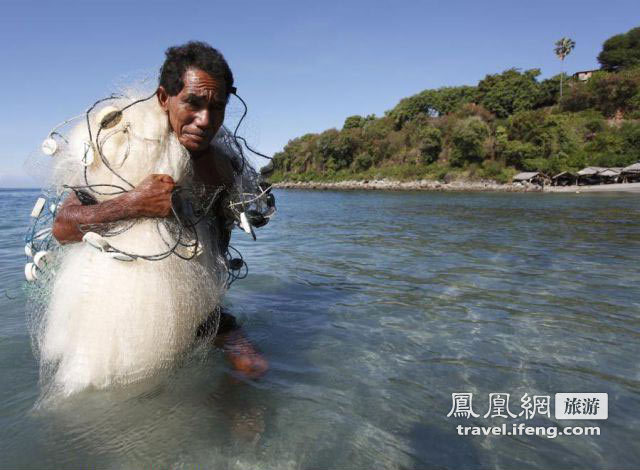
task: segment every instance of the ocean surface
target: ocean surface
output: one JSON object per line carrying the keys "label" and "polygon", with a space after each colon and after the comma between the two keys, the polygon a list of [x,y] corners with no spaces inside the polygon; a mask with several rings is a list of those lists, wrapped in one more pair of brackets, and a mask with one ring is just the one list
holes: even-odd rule
{"label": "ocean surface", "polygon": [[[271,364],[269,373],[257,382],[237,378],[217,349],[202,351],[151,388],[141,384],[105,391],[88,391],[46,408],[33,408],[39,395],[38,366],[31,349],[25,312],[23,236],[37,191],[1,190],[0,195],[0,281],[0,468],[133,468],[298,469],[325,468],[455,469],[470,468],[525,469],[637,469],[640,455],[640,201],[634,194],[545,194],[276,191],[279,212],[270,224],[259,230],[257,243],[236,230],[232,243],[242,251],[250,269],[249,276],[231,286],[227,306]],[[565,421],[554,418],[553,394],[564,392],[608,393],[608,420]],[[521,422],[535,427],[600,426],[600,436],[458,436],[456,426],[497,426]],[[523,397],[551,396],[551,415],[520,416]],[[453,406],[452,393],[470,393],[475,417],[447,417]],[[488,417],[491,393],[509,393],[510,417]]]}

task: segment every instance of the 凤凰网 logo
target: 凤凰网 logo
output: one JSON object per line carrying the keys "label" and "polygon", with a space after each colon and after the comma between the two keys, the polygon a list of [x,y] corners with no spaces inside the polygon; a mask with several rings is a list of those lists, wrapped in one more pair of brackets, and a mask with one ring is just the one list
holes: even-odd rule
{"label": "\u51e4\u51f0\u7f51 logo", "polygon": [[[555,408],[554,413],[555,418],[559,420],[603,420],[608,418],[608,393],[556,393],[554,403]],[[536,416],[542,416],[551,417],[551,395],[530,395],[526,393],[520,398],[520,402],[516,409],[510,400],[512,395],[508,393],[489,393],[488,398],[488,406],[482,418],[515,418],[522,417],[527,420],[531,419]],[[473,402],[473,394],[468,392],[462,393],[452,393],[452,407],[446,417],[465,418],[478,418],[482,414],[475,412]]]}

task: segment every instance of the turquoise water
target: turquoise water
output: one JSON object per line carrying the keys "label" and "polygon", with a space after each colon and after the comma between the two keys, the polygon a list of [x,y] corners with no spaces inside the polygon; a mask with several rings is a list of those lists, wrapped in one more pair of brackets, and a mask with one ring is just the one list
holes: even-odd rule
{"label": "turquoise water", "polygon": [[[138,468],[142,466],[224,468],[514,468],[636,468],[640,457],[640,290],[640,200],[634,195],[278,191],[279,214],[252,242],[244,233],[234,233],[233,243],[244,253],[251,270],[248,278],[235,284],[229,294],[230,309],[270,362],[271,370],[262,380],[251,382],[236,379],[218,350],[200,350],[169,377],[153,385],[79,394],[51,409],[33,409],[38,393],[38,371],[26,331],[24,297],[20,286],[24,261],[22,236],[37,192],[0,190],[0,278],[8,293],[0,299],[0,468],[73,467]],[[560,436],[554,439],[532,436],[457,436],[457,424],[490,426],[525,421],[521,419],[483,418],[491,392],[511,393],[511,411],[518,412],[522,394],[552,395],[561,392],[608,392],[610,417],[604,421],[559,421],[537,417],[529,423],[540,426],[593,425],[601,427],[601,436]],[[478,419],[448,418],[454,392],[470,392]]]}

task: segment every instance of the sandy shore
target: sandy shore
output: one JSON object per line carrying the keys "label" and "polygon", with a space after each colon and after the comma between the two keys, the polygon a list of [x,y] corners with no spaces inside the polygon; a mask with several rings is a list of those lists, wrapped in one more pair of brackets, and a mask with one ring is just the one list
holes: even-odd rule
{"label": "sandy shore", "polygon": [[544,188],[545,192],[571,193],[594,192],[640,192],[640,183],[623,183],[619,184],[608,184],[584,186],[548,186]]}
{"label": "sandy shore", "polygon": [[565,193],[601,192],[640,192],[640,183],[611,184],[586,186],[567,186],[563,187],[549,186],[542,187],[526,183],[516,183],[500,184],[490,180],[470,181],[456,181],[449,183],[430,180],[420,180],[406,182],[382,179],[384,180],[358,181],[354,180],[337,182],[282,182],[273,184],[273,188],[291,189],[338,190],[379,190],[402,191],[410,190],[431,191],[487,191],[510,192],[536,192]]}
{"label": "sandy shore", "polygon": [[490,180],[480,181],[455,181],[450,183],[428,180],[423,180],[404,182],[385,179],[381,180],[359,181],[344,181],[331,183],[317,182],[282,182],[273,184],[273,188],[292,189],[348,190],[411,190],[434,191],[491,191],[514,192],[539,192],[543,189],[537,185],[525,184],[500,184]]}

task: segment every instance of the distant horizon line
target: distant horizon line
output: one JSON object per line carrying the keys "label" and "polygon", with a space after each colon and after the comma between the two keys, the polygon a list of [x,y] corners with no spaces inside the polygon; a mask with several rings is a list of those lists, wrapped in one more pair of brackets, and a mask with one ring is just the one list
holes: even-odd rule
{"label": "distant horizon line", "polygon": [[43,188],[39,187],[6,187],[0,186],[0,190],[40,190]]}

